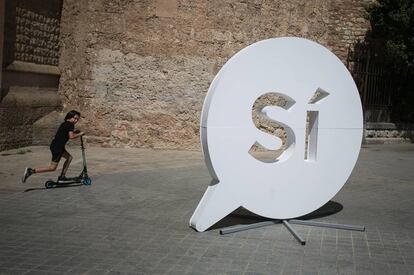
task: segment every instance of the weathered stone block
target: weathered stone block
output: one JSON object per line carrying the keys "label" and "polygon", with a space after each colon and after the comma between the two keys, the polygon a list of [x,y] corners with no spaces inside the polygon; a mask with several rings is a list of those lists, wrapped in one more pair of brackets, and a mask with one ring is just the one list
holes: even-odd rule
{"label": "weathered stone block", "polygon": [[32,144],[35,145],[49,145],[54,137],[59,126],[64,120],[66,113],[54,111],[36,121],[33,125]]}
{"label": "weathered stone block", "polygon": [[[83,114],[90,140],[108,146],[126,146],[199,149],[199,118],[205,94],[215,74],[233,54],[252,43],[266,38],[290,35],[305,37],[325,45],[345,61],[349,47],[364,35],[369,26],[363,7],[367,1],[326,1],[322,0],[306,1],[301,0],[287,1],[217,1],[164,0],[126,1],[87,0],[83,1],[64,1],[61,29],[62,49],[60,60],[61,79],[59,92],[63,97],[65,106],[72,106]],[[262,126],[283,135],[283,131]]]}
{"label": "weathered stone block", "polygon": [[32,124],[38,119],[54,110],[60,106],[60,101],[56,89],[52,89],[33,87],[15,87],[10,87],[9,92],[0,104],[0,151],[7,149],[30,145],[32,144],[32,133],[33,129]]}

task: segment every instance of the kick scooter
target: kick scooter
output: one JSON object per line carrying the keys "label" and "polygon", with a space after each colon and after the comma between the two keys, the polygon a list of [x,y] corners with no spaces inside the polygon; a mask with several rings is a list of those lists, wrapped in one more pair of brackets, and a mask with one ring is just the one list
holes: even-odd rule
{"label": "kick scooter", "polygon": [[91,185],[92,181],[87,172],[87,166],[86,162],[85,149],[83,141],[83,136],[80,136],[81,146],[83,165],[83,169],[81,173],[78,177],[67,178],[64,180],[58,178],[58,180],[57,181],[49,180],[45,182],[45,186],[47,189],[50,188],[60,186],[64,186],[77,183],[81,183],[85,185]]}

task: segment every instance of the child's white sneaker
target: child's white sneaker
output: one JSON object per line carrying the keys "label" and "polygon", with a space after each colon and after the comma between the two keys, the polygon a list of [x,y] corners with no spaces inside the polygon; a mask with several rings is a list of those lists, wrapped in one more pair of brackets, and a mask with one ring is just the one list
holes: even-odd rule
{"label": "child's white sneaker", "polygon": [[33,169],[31,168],[26,168],[24,174],[22,178],[22,183],[25,183],[28,177],[32,175],[33,173]]}

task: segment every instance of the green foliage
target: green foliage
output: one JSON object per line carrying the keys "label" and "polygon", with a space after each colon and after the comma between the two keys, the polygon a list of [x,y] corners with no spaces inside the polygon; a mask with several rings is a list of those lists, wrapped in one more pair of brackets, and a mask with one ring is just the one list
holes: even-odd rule
{"label": "green foliage", "polygon": [[401,64],[403,64],[411,68],[414,66],[414,0],[378,0],[376,4],[372,6],[368,9],[372,30],[371,34],[372,38],[381,42],[388,57]]}

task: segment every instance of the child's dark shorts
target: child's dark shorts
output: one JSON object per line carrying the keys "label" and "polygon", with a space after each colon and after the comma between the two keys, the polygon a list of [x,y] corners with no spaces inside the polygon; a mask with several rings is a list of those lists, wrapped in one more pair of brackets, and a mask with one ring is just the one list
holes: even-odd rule
{"label": "child's dark shorts", "polygon": [[59,162],[61,158],[63,153],[66,152],[67,152],[65,148],[61,149],[57,149],[52,146],[50,146],[50,150],[52,155],[52,161],[55,162]]}

